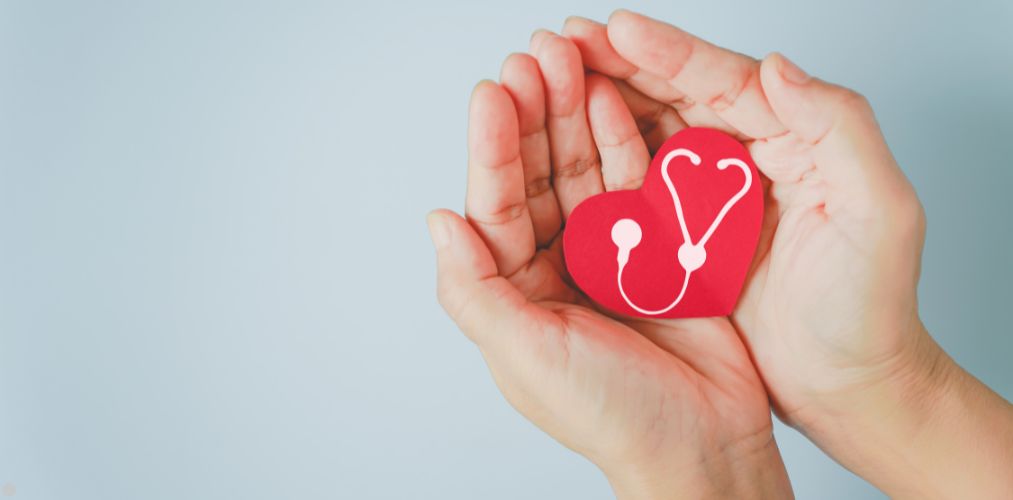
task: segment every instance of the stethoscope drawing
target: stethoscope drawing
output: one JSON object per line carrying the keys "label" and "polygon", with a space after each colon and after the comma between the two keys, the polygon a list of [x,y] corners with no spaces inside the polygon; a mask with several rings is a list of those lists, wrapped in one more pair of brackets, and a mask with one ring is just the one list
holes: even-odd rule
{"label": "stethoscope drawing", "polygon": [[671,161],[680,156],[688,158],[694,166],[699,166],[702,159],[695,153],[687,149],[679,148],[670,152],[664,157],[661,169],[663,178],[672,199],[684,242],[680,247],[677,254],[679,264],[686,271],[681,290],[673,301],[663,309],[650,310],[639,307],[628,296],[623,286],[623,272],[629,260],[631,250],[638,246],[642,238],[642,231],[640,226],[635,220],[628,218],[621,219],[614,223],[611,232],[612,239],[618,249],[617,256],[618,265],[617,284],[622,297],[631,308],[644,315],[659,315],[670,311],[681,302],[688,287],[691,274],[703,265],[707,257],[705,246],[730,209],[745,195],[751,186],[752,180],[751,171],[747,164],[736,158],[728,158],[718,161],[716,165],[719,170],[725,170],[730,164],[739,167],[744,173],[744,182],[741,189],[726,202],[707,230],[697,243],[693,243],[686,224],[680,199],[669,175],[668,168]]}

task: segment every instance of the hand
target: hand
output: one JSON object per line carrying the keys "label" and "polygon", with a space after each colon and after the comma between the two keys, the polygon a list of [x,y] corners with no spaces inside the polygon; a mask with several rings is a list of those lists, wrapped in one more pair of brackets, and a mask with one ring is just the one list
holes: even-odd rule
{"label": "hand", "polygon": [[534,57],[514,54],[505,61],[500,84],[482,81],[474,90],[470,107],[467,221],[449,211],[435,211],[427,218],[438,255],[439,301],[467,336],[479,346],[501,391],[515,408],[560,442],[590,459],[605,472],[619,497],[713,497],[791,496],[790,486],[774,441],[767,396],[742,342],[726,317],[675,321],[616,318],[600,313],[568,281],[561,255],[561,223],[579,202],[604,190],[638,188],[649,165],[649,152],[624,101],[609,79],[594,74],[585,81],[580,54],[571,40],[543,31],[533,38]]}
{"label": "hand", "polygon": [[[921,205],[885,143],[868,102],[854,91],[811,78],[778,53],[760,61],[712,45],[677,28],[622,10],[612,15],[607,26],[578,18],[569,19],[563,32],[578,44],[587,67],[621,80],[628,106],[638,118],[650,146],[655,146],[685,123],[725,130],[745,141],[767,182],[767,218],[754,266],[732,319],[745,339],[781,418],[805,432],[839,461],[893,495],[933,496],[939,494],[986,496],[1012,490],[1013,412],[1008,404],[957,367],[932,340],[918,318],[916,290],[926,222]],[[980,475],[953,477],[957,469],[992,471],[992,481],[982,481]],[[973,454],[970,443],[982,440],[978,427],[993,429],[990,441]]]}

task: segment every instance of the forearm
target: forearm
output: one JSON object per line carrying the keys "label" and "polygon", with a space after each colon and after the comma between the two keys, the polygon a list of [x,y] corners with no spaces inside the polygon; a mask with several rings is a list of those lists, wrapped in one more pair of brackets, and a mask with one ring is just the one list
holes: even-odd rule
{"label": "forearm", "polygon": [[744,451],[736,450],[724,450],[709,457],[702,463],[679,467],[645,467],[634,469],[605,471],[618,500],[695,499],[793,499],[793,492],[781,456],[773,439],[769,439],[758,448]]}
{"label": "forearm", "polygon": [[855,393],[843,396],[820,416],[800,419],[803,432],[838,461],[894,498],[1002,498],[1013,489],[1013,406],[957,365],[922,329],[916,354],[892,375]]}

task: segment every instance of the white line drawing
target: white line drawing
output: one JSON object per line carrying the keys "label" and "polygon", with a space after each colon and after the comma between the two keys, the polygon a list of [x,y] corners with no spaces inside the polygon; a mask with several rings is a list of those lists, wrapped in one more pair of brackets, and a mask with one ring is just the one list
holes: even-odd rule
{"label": "white line drawing", "polygon": [[687,157],[694,166],[700,166],[701,158],[691,150],[680,148],[669,152],[665,157],[662,164],[662,176],[672,199],[684,242],[680,247],[677,254],[679,264],[686,272],[682,287],[676,298],[665,308],[654,310],[642,309],[630,299],[624,289],[622,280],[623,272],[629,260],[631,251],[641,243],[642,231],[640,226],[634,219],[626,218],[615,221],[611,231],[612,240],[617,247],[617,260],[618,264],[617,285],[624,300],[631,308],[644,315],[658,315],[666,313],[678,305],[684,297],[692,273],[704,265],[707,257],[705,246],[730,209],[747,193],[752,183],[751,169],[742,160],[735,158],[727,158],[719,160],[716,165],[718,170],[724,170],[732,164],[744,172],[744,181],[741,189],[726,202],[699,241],[694,244],[686,224],[680,199],[668,171],[669,164],[677,157]]}

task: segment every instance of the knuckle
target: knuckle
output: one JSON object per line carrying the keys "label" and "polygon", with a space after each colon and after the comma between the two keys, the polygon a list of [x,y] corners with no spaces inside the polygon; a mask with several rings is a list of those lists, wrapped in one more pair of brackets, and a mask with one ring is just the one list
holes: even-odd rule
{"label": "knuckle", "polygon": [[473,214],[466,214],[469,221],[483,225],[501,225],[509,223],[522,217],[527,213],[527,205],[526,200],[519,200],[501,206],[486,213],[479,218]]}
{"label": "knuckle", "polygon": [[555,175],[557,178],[576,177],[595,169],[600,169],[601,165],[599,155],[595,154],[586,158],[580,158],[560,166],[555,169]]}
{"label": "knuckle", "polygon": [[895,194],[894,200],[887,212],[890,227],[894,231],[909,237],[917,236],[924,233],[926,225],[926,217],[924,207],[910,186],[906,186],[901,192]]}
{"label": "knuckle", "polygon": [[[686,95],[682,95],[667,102],[668,105],[678,111],[685,111],[697,104],[695,100]],[[664,106],[662,106],[658,113],[659,117],[663,114]]]}
{"label": "knuckle", "polygon": [[665,106],[659,103],[652,111],[635,117],[635,122],[639,132],[643,136],[645,136],[658,127],[665,112]]}
{"label": "knuckle", "polygon": [[869,101],[866,96],[856,91],[849,89],[842,89],[839,104],[840,108],[848,112],[863,115],[867,115],[872,113],[872,109]]}
{"label": "knuckle", "polygon": [[706,105],[718,113],[732,108],[745,91],[753,79],[758,77],[758,72],[751,66],[745,66],[739,70],[737,75],[727,79],[723,87],[719,87],[719,91],[709,96],[706,100]]}
{"label": "knuckle", "polygon": [[540,176],[527,182],[525,185],[526,198],[533,198],[541,195],[547,192],[551,189],[551,181],[549,176]]}
{"label": "knuckle", "polygon": [[869,107],[869,101],[865,95],[852,89],[846,89],[843,94],[845,102],[858,109],[864,109]]}
{"label": "knuckle", "polygon": [[644,180],[644,176],[637,176],[614,182],[606,182],[605,187],[606,191],[628,190],[639,189],[643,184]]}

